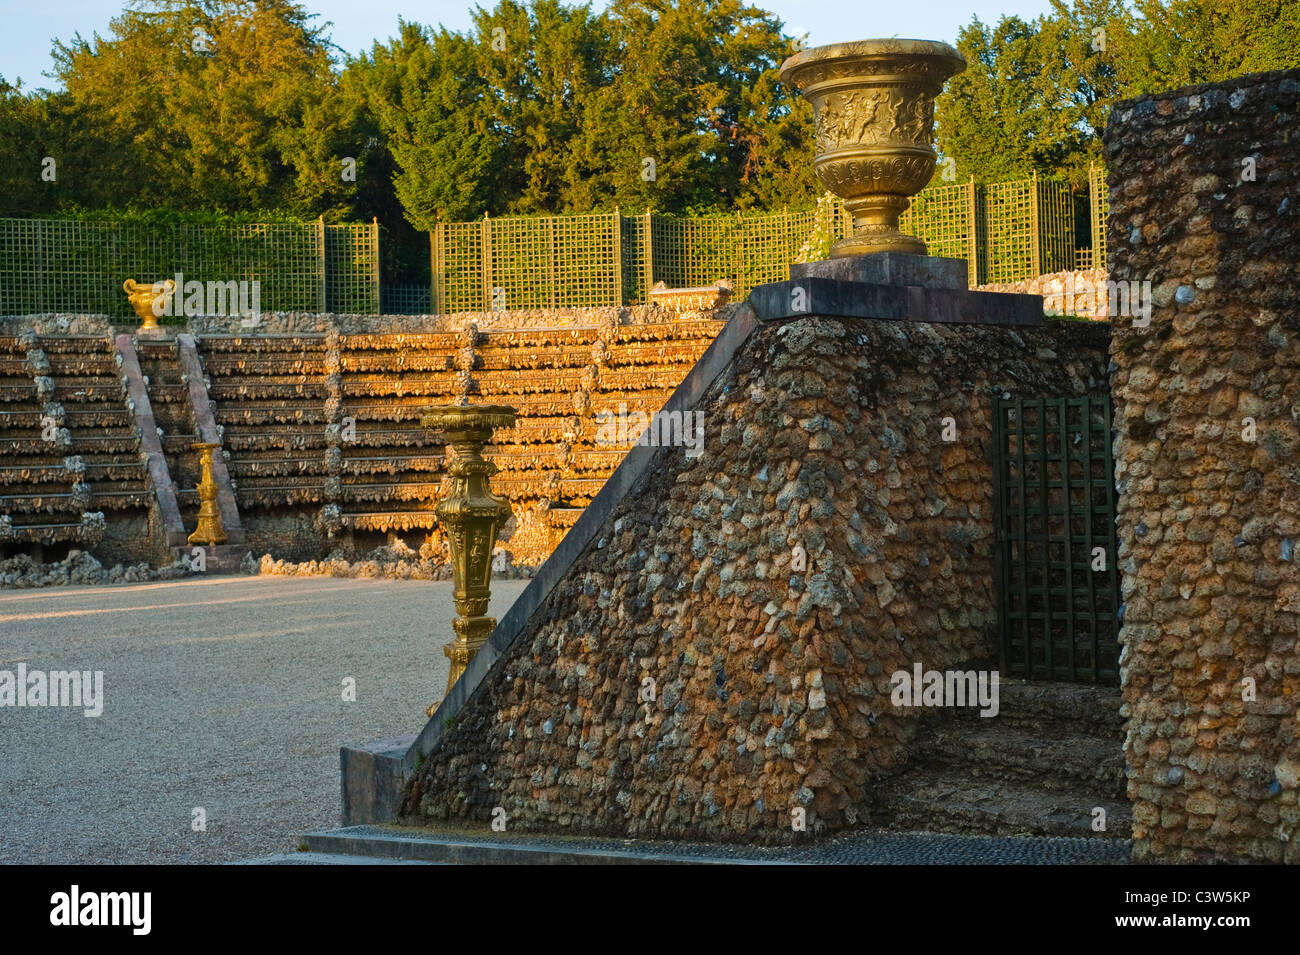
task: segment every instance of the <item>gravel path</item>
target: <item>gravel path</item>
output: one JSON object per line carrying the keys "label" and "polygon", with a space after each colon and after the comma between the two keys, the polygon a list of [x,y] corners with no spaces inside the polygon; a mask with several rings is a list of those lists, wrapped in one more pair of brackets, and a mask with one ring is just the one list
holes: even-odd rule
{"label": "gravel path", "polygon": [[[400,735],[422,727],[424,708],[444,689],[448,665],[440,647],[451,638],[453,611],[451,582],[318,578],[228,577],[122,586],[0,591],[0,670],[103,670],[105,707],[100,718],[86,718],[81,709],[0,707],[0,862],[64,863],[219,862],[294,850],[302,833],[339,825],[339,746]],[[528,581],[494,581],[491,612],[500,618]],[[206,810],[206,832],[192,831],[193,809]],[[343,701],[343,680],[355,678],[356,702]]]}

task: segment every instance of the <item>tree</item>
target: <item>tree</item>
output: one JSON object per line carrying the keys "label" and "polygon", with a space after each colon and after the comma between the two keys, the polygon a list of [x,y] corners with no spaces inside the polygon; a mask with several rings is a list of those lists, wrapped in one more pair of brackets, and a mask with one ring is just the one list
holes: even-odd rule
{"label": "tree", "polygon": [[1300,30],[1300,0],[1260,0],[1254,3],[1235,5],[1203,0],[1136,0],[1131,32],[1116,36],[1116,59],[1127,97],[1190,85],[1215,82],[1248,73],[1291,68],[1300,65],[1300,52],[1293,39]]}
{"label": "tree", "polygon": [[124,194],[138,204],[225,210],[278,209],[306,214],[312,208],[347,203],[341,179],[337,188],[329,186],[335,174],[312,141],[304,122],[330,94],[334,85],[329,42],[302,6],[289,0],[139,0],[111,22],[109,37],[55,43],[56,75],[64,82],[71,107],[83,115],[103,154],[95,184],[88,183],[83,200],[93,204],[121,203]]}
{"label": "tree", "polygon": [[[625,206],[671,211],[736,209],[761,196],[773,199],[791,194],[791,181],[807,186],[809,179],[784,162],[768,168],[760,162],[769,151],[759,144],[806,145],[811,141],[810,113],[795,92],[776,82],[776,71],[792,49],[775,16],[736,0],[617,0],[605,13],[614,45],[609,81],[593,99],[583,124],[584,200],[590,204],[603,195]],[[790,114],[806,121],[802,141]],[[798,158],[806,166],[811,149]]]}
{"label": "tree", "polygon": [[994,29],[975,19],[959,33],[957,48],[967,61],[967,70],[951,79],[936,102],[936,133],[941,153],[955,161],[957,177],[991,181],[1022,177],[1049,161],[1058,150],[1039,134],[1041,115],[1046,112],[1034,79],[1044,65],[1037,27],[1017,17],[1003,17]]}
{"label": "tree", "polygon": [[480,73],[487,86],[486,105],[502,149],[493,191],[503,199],[504,211],[515,213],[586,211],[591,208],[584,184],[588,172],[579,159],[577,144],[583,135],[583,118],[589,116],[598,89],[609,80],[610,43],[604,22],[592,15],[589,6],[568,7],[554,0],[534,0],[529,8],[511,0],[502,0],[492,12],[477,9],[472,42]]}
{"label": "tree", "polygon": [[1031,22],[1004,16],[993,29],[976,20],[962,29],[957,46],[969,62],[967,71],[951,80],[936,104],[938,142],[944,155],[956,160],[958,176],[990,181],[1038,174],[1063,176],[1081,185],[1089,163],[1100,157],[1100,138],[1111,105],[1119,99],[1260,71],[1300,66],[1300,54],[1292,40],[1300,25],[1300,0],[1267,0],[1257,5],[1228,6],[1209,0],[1136,0],[1132,8],[1121,0],[1053,0],[1051,12]]}
{"label": "tree", "polygon": [[468,38],[442,29],[435,33],[417,24],[400,22],[400,36],[385,46],[376,44],[370,55],[349,63],[343,85],[358,92],[386,141],[394,163],[393,182],[409,223],[427,230],[439,219],[473,218],[488,209],[503,145],[487,105],[487,84],[478,70],[477,54]]}

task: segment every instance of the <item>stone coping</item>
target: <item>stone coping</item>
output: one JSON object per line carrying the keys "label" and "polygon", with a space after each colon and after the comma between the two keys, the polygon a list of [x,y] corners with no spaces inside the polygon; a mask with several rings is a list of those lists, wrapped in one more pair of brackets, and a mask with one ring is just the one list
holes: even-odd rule
{"label": "stone coping", "polygon": [[751,292],[749,302],[759,319],[765,321],[811,317],[874,319],[919,322],[1025,326],[1042,324],[1043,318],[1043,299],[1038,295],[867,283],[811,276],[761,286]]}

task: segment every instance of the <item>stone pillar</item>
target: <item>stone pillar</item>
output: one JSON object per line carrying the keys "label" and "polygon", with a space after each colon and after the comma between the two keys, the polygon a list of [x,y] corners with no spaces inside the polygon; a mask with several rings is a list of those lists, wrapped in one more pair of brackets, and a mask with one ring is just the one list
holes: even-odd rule
{"label": "stone pillar", "polygon": [[1300,71],[1263,74],[1126,101],[1113,106],[1105,137],[1111,188],[1110,265],[1116,441],[1117,524],[1123,603],[1121,675],[1128,726],[1129,797],[1134,801],[1133,854],[1138,861],[1202,862],[1210,860],[1300,862],[1300,648],[1300,345],[1300,278],[1294,264],[1300,244],[1300,162],[1294,135],[1300,103]]}

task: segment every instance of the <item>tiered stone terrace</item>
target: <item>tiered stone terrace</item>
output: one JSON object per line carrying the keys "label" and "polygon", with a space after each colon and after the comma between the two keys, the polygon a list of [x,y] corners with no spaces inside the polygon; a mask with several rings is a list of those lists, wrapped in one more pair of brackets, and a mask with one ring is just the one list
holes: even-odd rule
{"label": "tiered stone terrace", "polygon": [[29,331],[0,337],[0,545],[6,552],[23,550],[41,553],[50,545],[92,547],[109,559],[135,559],[148,555],[146,529],[153,495],[140,453],[140,443],[124,393],[111,338],[94,335],[36,335]]}
{"label": "tiered stone terrace", "polygon": [[536,563],[544,558],[621,461],[627,447],[605,446],[597,441],[597,414],[626,405],[628,412],[654,413],[712,340],[721,322],[702,319],[673,322],[540,329],[371,334],[337,333],[247,336],[203,335],[200,350],[241,511],[246,514],[255,548],[286,529],[270,527],[289,510],[313,509],[318,530],[348,534],[421,532],[438,540],[434,510],[446,470],[442,436],[419,427],[419,416],[429,405],[461,401],[515,405],[519,410],[519,426],[497,434],[486,453],[500,469],[492,487],[511,502],[515,520],[503,535],[516,563]]}
{"label": "tiered stone terrace", "polygon": [[[369,323],[329,316],[306,316],[244,332],[237,323],[193,322],[199,366],[188,336],[137,337],[133,343],[146,403],[128,398],[129,338],[114,345],[113,330],[102,320],[80,319],[103,335],[36,334],[19,326],[0,342],[0,498],[0,541],[11,551],[41,552],[46,543],[93,548],[100,558],[164,561],[182,539],[162,526],[168,513],[192,530],[198,509],[199,460],[192,446],[214,424],[249,550],[294,560],[316,559],[344,541],[362,550],[398,536],[435,558],[446,553],[434,511],[447,473],[442,436],[419,426],[420,415],[431,405],[458,402],[508,404],[519,408],[518,426],[497,434],[486,452],[499,469],[492,488],[510,501],[514,513],[501,538],[516,564],[540,564],[620,463],[629,445],[613,445],[598,438],[600,412],[653,415],[725,324],[703,312],[679,316],[650,309],[626,315],[614,310],[546,315],[523,315],[515,328],[507,314],[446,319],[382,319]],[[140,430],[158,433],[162,461],[155,460],[155,478],[175,494],[175,506],[156,507]]]}

